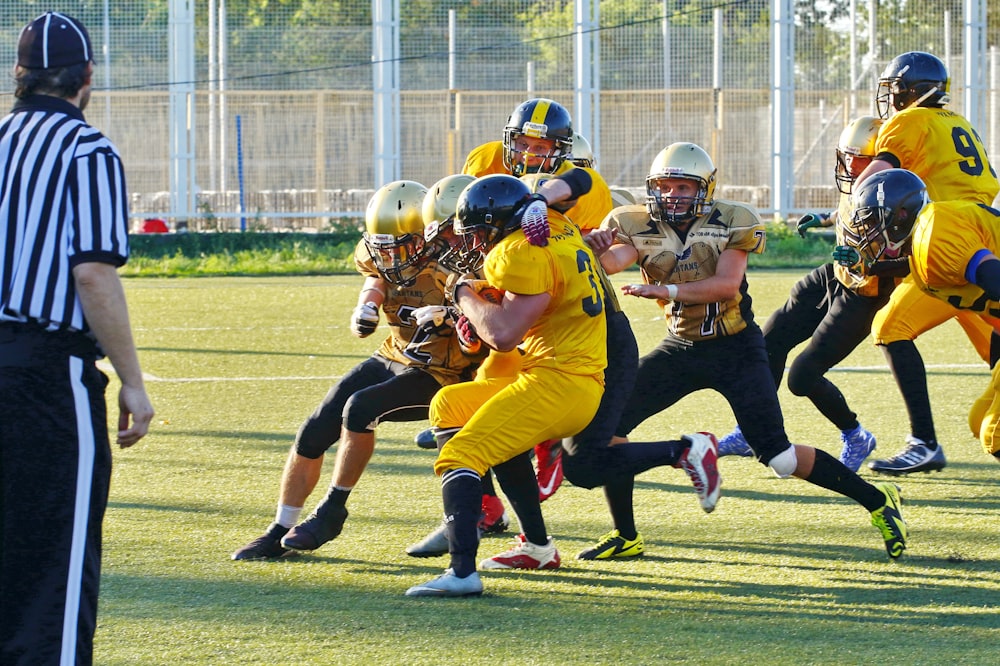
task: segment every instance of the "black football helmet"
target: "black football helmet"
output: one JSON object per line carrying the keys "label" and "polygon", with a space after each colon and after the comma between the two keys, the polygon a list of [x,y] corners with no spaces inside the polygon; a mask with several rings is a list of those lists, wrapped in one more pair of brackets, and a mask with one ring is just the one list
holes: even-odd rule
{"label": "black football helmet", "polygon": [[929,107],[942,107],[950,101],[949,91],[950,81],[945,64],[937,57],[927,52],[914,51],[900,54],[888,63],[879,79],[876,94],[876,103],[879,115],[883,120],[894,112],[901,111],[912,106]]}
{"label": "black football helmet", "polygon": [[[571,117],[566,108],[553,100],[542,98],[534,98],[526,101],[517,106],[508,118],[503,135],[503,156],[504,166],[516,177],[531,172],[555,173],[566,158],[571,153],[573,142],[573,131]],[[552,146],[537,166],[528,166],[528,154],[518,149],[516,143],[522,137],[547,139],[552,141]]]}
{"label": "black football helmet", "polygon": [[518,228],[526,205],[532,201],[531,192],[527,184],[515,177],[504,174],[495,174],[482,177],[467,186],[459,196],[453,230],[463,238],[462,252],[467,270],[475,271],[481,268],[486,255],[504,236]]}
{"label": "black football helmet", "polygon": [[869,266],[882,257],[889,259],[898,257],[902,255],[910,238],[917,218],[928,201],[925,183],[913,172],[903,169],[889,169],[874,173],[855,186],[852,196],[853,211],[850,221],[844,225],[845,242],[856,249],[865,267]]}

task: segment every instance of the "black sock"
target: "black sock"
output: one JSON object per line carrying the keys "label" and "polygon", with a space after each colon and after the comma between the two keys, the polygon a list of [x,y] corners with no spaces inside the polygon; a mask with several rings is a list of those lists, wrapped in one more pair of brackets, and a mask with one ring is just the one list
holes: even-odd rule
{"label": "black sock", "polygon": [[604,492],[612,518],[614,526],[622,537],[628,540],[633,540],[638,536],[634,518],[633,501],[634,477],[617,477],[604,485]]}
{"label": "black sock", "polygon": [[548,536],[541,510],[537,483],[529,452],[525,452],[495,467],[496,477],[517,517],[521,530],[528,542],[538,545],[545,545],[548,541]]}
{"label": "black sock", "polygon": [[905,340],[890,343],[882,346],[883,352],[902,395],[910,420],[911,434],[926,443],[928,447],[933,450],[938,448],[929,397],[925,366],[921,356],[913,341]]}
{"label": "black sock", "polygon": [[635,476],[647,470],[662,466],[674,466],[680,459],[685,449],[689,448],[689,443],[682,440],[669,440],[654,442],[629,442],[609,447],[608,452],[612,457],[612,463],[609,472],[609,478],[613,476]]}
{"label": "black sock", "polygon": [[475,471],[465,468],[446,471],[442,477],[442,495],[449,542],[449,551],[451,558],[451,567],[457,577],[464,578],[475,572],[479,537],[477,524],[480,516],[482,492],[481,478]]}
{"label": "black sock", "polygon": [[876,510],[884,504],[885,498],[881,491],[863,479],[825,451],[816,448],[813,470],[805,480],[813,484],[851,498],[863,506],[870,512]]}
{"label": "black sock", "polygon": [[352,489],[341,489],[331,486],[326,496],[323,501],[324,504],[328,504],[336,506],[345,506]]}

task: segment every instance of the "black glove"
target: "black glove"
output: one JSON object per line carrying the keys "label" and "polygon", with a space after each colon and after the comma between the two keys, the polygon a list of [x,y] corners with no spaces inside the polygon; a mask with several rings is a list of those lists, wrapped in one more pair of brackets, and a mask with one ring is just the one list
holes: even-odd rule
{"label": "black glove", "polygon": [[364,304],[357,306],[353,312],[350,325],[351,332],[358,337],[363,338],[375,332],[379,322],[379,310],[377,305],[371,301]]}

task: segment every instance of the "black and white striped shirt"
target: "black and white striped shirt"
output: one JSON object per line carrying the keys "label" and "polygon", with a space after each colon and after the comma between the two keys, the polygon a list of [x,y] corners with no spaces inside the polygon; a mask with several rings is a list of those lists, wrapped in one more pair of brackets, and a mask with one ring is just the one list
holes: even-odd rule
{"label": "black and white striped shirt", "polygon": [[0,320],[34,323],[51,330],[89,331],[73,281],[72,267],[85,262],[101,262],[121,267],[128,257],[128,207],[123,167],[115,146],[97,130],[85,123],[81,110],[62,99],[37,95],[18,101],[10,114],[0,121]]}

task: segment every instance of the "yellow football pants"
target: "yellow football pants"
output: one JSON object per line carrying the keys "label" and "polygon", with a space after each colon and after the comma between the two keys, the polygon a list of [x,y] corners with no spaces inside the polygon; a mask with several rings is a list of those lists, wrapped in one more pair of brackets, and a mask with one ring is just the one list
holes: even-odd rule
{"label": "yellow football pants", "polygon": [[986,453],[992,455],[1000,451],[1000,438],[998,438],[1000,427],[1000,362],[993,369],[989,384],[983,395],[974,402],[969,414],[969,426],[974,436],[978,437]]}
{"label": "yellow football pants", "polygon": [[907,276],[892,292],[889,302],[876,313],[872,326],[872,333],[875,343],[883,345],[903,340],[915,340],[919,335],[955,317],[962,327],[979,355],[988,363],[990,359],[990,340],[993,329],[979,315],[967,310],[959,310],[945,302],[920,290],[911,277]]}
{"label": "yellow football pants", "polygon": [[603,377],[574,375],[545,367],[536,367],[513,376],[489,378],[456,384],[442,388],[431,401],[429,418],[433,426],[440,428],[462,427],[442,448],[433,468],[438,476],[449,470],[463,468],[473,469],[482,476],[490,468],[534,447],[538,442],[575,435],[587,426],[596,412],[603,394]]}

